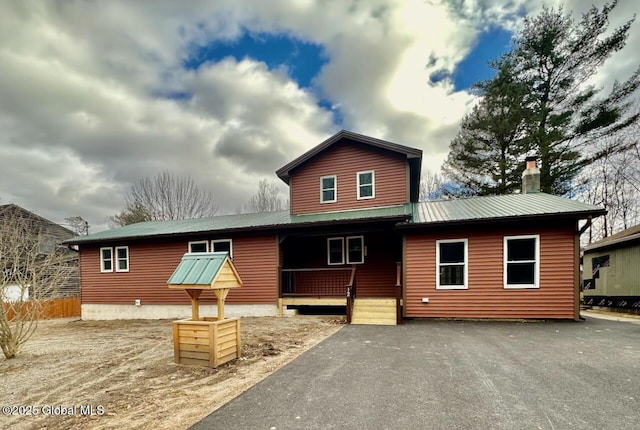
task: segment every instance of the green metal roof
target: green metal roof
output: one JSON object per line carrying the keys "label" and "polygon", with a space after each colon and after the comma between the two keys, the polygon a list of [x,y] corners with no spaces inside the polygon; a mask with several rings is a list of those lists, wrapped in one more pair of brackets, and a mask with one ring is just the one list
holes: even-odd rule
{"label": "green metal roof", "polygon": [[78,244],[161,236],[258,229],[280,228],[348,222],[374,220],[388,218],[401,220],[410,217],[411,210],[410,205],[396,205],[369,209],[342,211],[301,215],[290,215],[288,211],[283,211],[264,213],[228,215],[205,218],[168,221],[156,221],[137,223],[84,236],[75,237],[63,243]]}
{"label": "green metal roof", "polygon": [[607,213],[604,209],[592,205],[544,193],[531,193],[431,201],[357,210],[351,210],[300,215],[291,215],[288,211],[218,216],[206,218],[170,221],[142,222],[85,236],[75,237],[64,242],[70,244],[94,243],[127,239],[133,239],[204,233],[219,233],[235,231],[278,229],[297,227],[310,227],[322,225],[383,220],[393,220],[402,223],[403,227],[445,223],[461,223],[480,222],[510,218],[550,216],[568,216],[582,219]]}
{"label": "green metal roof", "polygon": [[215,253],[189,253],[184,255],[180,263],[167,282],[169,285],[211,285],[221,267],[222,267],[228,255],[228,252],[217,252]]}
{"label": "green metal roof", "polygon": [[607,212],[602,208],[573,200],[544,193],[517,194],[465,198],[459,199],[428,201],[415,204],[411,224],[471,222],[475,221],[522,217],[555,216],[574,216],[578,218],[585,218],[589,216],[598,216]]}

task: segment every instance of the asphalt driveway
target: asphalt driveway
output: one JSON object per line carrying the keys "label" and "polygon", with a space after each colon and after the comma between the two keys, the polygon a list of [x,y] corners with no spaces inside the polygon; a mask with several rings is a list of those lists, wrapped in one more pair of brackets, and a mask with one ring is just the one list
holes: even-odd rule
{"label": "asphalt driveway", "polygon": [[398,326],[347,326],[192,427],[198,429],[545,429],[640,429],[640,324],[588,318],[586,322],[526,322],[420,321]]}

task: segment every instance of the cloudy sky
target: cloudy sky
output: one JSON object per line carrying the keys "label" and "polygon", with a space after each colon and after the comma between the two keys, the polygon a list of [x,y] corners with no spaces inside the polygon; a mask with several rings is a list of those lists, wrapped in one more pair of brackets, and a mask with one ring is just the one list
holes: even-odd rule
{"label": "cloudy sky", "polygon": [[[125,193],[138,179],[167,170],[178,175],[191,175],[199,185],[214,192],[222,213],[234,213],[255,191],[259,180],[266,177],[286,190],[273,171],[343,128],[424,150],[424,167],[438,171],[461,119],[475,101],[468,87],[478,79],[489,77],[486,61],[505,51],[523,16],[535,15],[543,5],[540,1],[515,0],[451,1],[376,0],[164,1],[0,1],[0,204],[15,203],[62,224],[67,216],[80,215],[90,222],[92,233],[107,228],[107,218],[123,209]],[[634,23],[626,48],[607,63],[596,80],[606,87],[616,78],[625,80],[640,63],[640,23]],[[611,17],[611,29],[640,11],[638,0],[621,0]],[[580,15],[591,2],[572,0],[564,8]]]}

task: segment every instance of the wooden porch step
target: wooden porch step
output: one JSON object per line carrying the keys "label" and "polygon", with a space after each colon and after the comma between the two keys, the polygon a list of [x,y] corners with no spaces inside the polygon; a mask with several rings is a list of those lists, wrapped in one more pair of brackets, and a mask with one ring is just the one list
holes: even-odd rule
{"label": "wooden porch step", "polygon": [[351,324],[371,325],[396,325],[396,303],[394,298],[355,298],[353,313]]}

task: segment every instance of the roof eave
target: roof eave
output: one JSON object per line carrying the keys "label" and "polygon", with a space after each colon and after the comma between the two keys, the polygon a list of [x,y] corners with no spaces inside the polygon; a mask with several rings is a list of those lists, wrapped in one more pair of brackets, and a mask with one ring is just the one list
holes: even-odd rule
{"label": "roof eave", "polygon": [[417,158],[421,160],[422,156],[422,150],[367,136],[345,130],[342,130],[335,134],[279,169],[275,172],[278,177],[289,185],[290,172],[311,159],[343,138],[352,140],[360,143],[364,143],[381,149],[385,149],[394,152],[404,154],[409,159]]}
{"label": "roof eave", "polygon": [[215,230],[208,230],[189,232],[155,234],[140,236],[126,236],[106,238],[101,238],[93,240],[75,240],[71,239],[63,242],[66,245],[88,245],[104,243],[123,242],[121,241],[155,240],[176,237],[185,237],[196,236],[206,234],[220,234],[254,232],[277,229],[280,230],[288,230],[300,228],[317,227],[321,227],[339,224],[344,225],[363,224],[381,222],[401,222],[406,221],[412,217],[408,214],[390,215],[377,217],[336,220],[301,222],[282,224],[276,224],[257,226],[230,228]]}
{"label": "roof eave", "polygon": [[456,220],[447,220],[428,222],[408,222],[397,225],[397,229],[413,229],[446,225],[449,226],[458,226],[484,224],[493,223],[503,221],[526,221],[546,219],[573,219],[578,220],[599,216],[606,214],[606,210],[599,210],[595,211],[579,211],[559,213],[538,214],[505,216],[499,217],[483,218]]}

